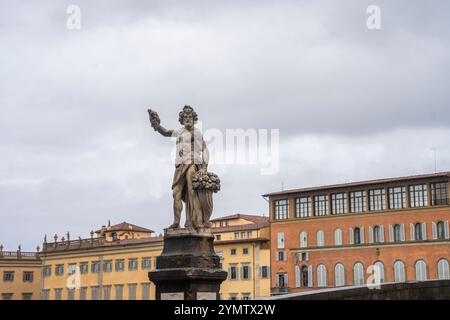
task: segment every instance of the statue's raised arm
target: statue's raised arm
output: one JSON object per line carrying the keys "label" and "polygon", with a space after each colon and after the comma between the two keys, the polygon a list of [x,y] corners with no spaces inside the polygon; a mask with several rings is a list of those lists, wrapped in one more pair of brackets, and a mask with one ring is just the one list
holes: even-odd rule
{"label": "statue's raised arm", "polygon": [[160,125],[160,120],[159,116],[156,111],[154,111],[150,109],[148,109],[149,118],[151,125],[154,129],[154,130],[159,132],[162,135],[166,137],[171,137],[173,133],[173,130],[167,129],[166,129]]}

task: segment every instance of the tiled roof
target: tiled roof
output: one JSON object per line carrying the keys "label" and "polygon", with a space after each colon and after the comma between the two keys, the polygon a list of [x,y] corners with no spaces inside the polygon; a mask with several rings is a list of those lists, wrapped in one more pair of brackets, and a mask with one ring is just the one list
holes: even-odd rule
{"label": "tiled roof", "polygon": [[[144,232],[151,233],[155,231],[149,229],[132,224],[126,222],[122,222],[122,223],[117,224],[110,227],[107,227],[105,231],[109,232],[112,231],[129,231]],[[96,233],[99,233],[103,230],[99,229],[101,230],[97,230]]]}
{"label": "tiled roof", "polygon": [[261,223],[268,222],[268,217],[266,217],[259,215],[238,214],[237,214],[232,214],[234,215],[231,215],[220,217],[210,220],[212,222],[227,220],[236,219],[244,219],[250,221],[254,223]]}
{"label": "tiled roof", "polygon": [[287,190],[265,194],[264,193],[263,197],[280,195],[296,193],[305,192],[325,190],[361,186],[378,184],[404,181],[409,180],[417,180],[431,178],[440,178],[438,177],[446,178],[450,178],[450,172],[443,172],[439,173],[427,174],[400,177],[380,179],[362,181],[338,184],[304,188]]}

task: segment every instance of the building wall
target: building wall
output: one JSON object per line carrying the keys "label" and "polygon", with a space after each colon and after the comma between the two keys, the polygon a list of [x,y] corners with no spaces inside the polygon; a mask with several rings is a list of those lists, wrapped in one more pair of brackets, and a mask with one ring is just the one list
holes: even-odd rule
{"label": "building wall", "polygon": [[[6,295],[12,294],[12,299],[17,300],[24,299],[23,294],[31,294],[31,299],[34,300],[40,299],[41,266],[40,261],[34,257],[32,258],[25,257],[21,258],[17,258],[17,256],[7,257],[0,255],[0,299],[4,299]],[[8,272],[10,271],[14,271],[14,280],[11,282],[4,282],[4,272]],[[23,282],[23,272],[33,272],[33,282]]]}

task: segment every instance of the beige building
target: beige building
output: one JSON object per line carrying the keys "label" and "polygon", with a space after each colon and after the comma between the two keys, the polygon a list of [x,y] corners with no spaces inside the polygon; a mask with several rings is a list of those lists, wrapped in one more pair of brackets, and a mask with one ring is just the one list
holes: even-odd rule
{"label": "beige building", "polygon": [[37,254],[33,252],[22,252],[20,249],[16,251],[3,251],[3,246],[0,244],[0,272],[1,276],[0,289],[0,298],[3,300],[35,300],[40,298],[41,266],[41,262]]}
{"label": "beige building", "polygon": [[[155,235],[151,230],[124,222],[113,226],[104,226],[99,230],[91,233],[91,238],[74,240],[55,237],[52,243],[45,242],[40,256],[42,267],[41,298],[46,299],[80,300],[112,299],[116,300],[155,299],[155,287],[148,279],[148,272],[154,269],[156,260],[163,248],[163,238]],[[223,268],[229,272],[228,278],[221,286],[221,299],[250,299],[270,295],[270,248],[268,219],[260,216],[238,214],[212,220],[215,239],[215,251],[220,255]]]}

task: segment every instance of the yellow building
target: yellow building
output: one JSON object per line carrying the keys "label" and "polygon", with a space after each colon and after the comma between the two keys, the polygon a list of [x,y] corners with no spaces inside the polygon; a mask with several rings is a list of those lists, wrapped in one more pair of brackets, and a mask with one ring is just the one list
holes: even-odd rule
{"label": "yellow building", "polygon": [[3,246],[0,244],[0,272],[1,276],[0,289],[0,298],[3,300],[33,300],[40,299],[41,277],[41,262],[37,254],[33,252],[22,252],[20,248],[16,251],[3,251]]}
{"label": "yellow building", "polygon": [[[148,272],[154,269],[156,260],[163,248],[163,237],[154,235],[151,230],[124,222],[117,225],[104,227],[95,232],[91,232],[91,238],[74,240],[55,237],[55,243],[44,243],[43,250],[39,255],[42,262],[42,299],[74,299],[103,300],[115,299],[119,300],[148,299],[155,299],[155,287],[148,279]],[[212,231],[215,236],[215,250],[221,257],[223,268],[229,272],[228,279],[221,284],[221,299],[250,299],[270,295],[270,248],[268,219],[260,216],[238,214],[212,220],[213,227]]]}

